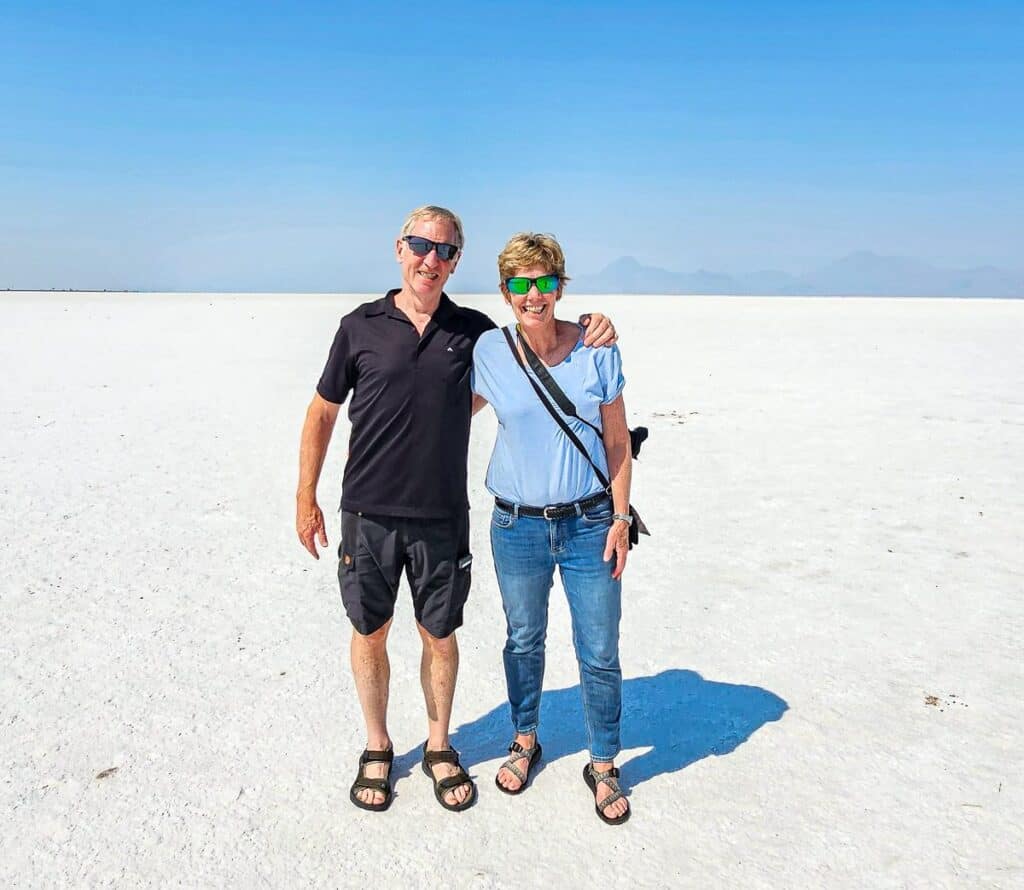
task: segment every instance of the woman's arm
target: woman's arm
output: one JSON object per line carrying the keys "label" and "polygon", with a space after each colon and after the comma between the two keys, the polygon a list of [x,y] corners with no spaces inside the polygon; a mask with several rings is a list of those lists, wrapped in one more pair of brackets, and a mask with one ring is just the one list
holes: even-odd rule
{"label": "woman's arm", "polygon": [[[601,405],[603,437],[610,478],[614,513],[625,515],[629,513],[629,503],[631,479],[631,462],[630,443],[623,397],[619,395],[612,403]],[[607,562],[615,555],[615,563],[612,573],[612,578],[619,579],[624,571],[628,554],[628,541],[629,527],[625,521],[614,520],[608,532],[603,558]]]}

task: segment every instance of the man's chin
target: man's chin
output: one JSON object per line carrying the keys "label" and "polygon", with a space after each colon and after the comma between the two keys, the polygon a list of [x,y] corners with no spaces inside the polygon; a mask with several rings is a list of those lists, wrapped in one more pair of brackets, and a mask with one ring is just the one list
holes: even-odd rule
{"label": "man's chin", "polygon": [[438,298],[443,290],[444,281],[440,279],[430,280],[419,279],[414,282],[414,291],[418,297],[429,300]]}

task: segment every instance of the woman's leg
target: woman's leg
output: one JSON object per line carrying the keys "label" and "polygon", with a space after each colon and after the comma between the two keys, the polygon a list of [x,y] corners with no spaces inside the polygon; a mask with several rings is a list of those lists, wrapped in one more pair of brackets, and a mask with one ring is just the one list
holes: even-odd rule
{"label": "woman's leg", "polygon": [[610,764],[620,751],[621,687],[621,671],[619,659],[619,625],[621,614],[621,583],[611,578],[612,563],[602,560],[611,511],[609,506],[607,520],[601,511],[564,521],[564,544],[557,558],[572,620],[573,639],[579,667],[584,712],[589,739],[591,758],[597,764]]}
{"label": "woman's leg", "polygon": [[[598,781],[594,787],[595,803],[606,819],[624,821],[628,816],[629,805],[615,781],[614,759],[620,751],[621,677],[618,648],[621,611],[621,582],[611,579],[612,563],[603,561],[603,554],[611,513],[610,504],[607,509],[599,508],[581,517],[565,521],[564,542],[558,561],[572,619],[574,645],[579,666],[584,713],[590,742],[591,764],[598,773],[613,771],[607,780]],[[607,799],[611,801],[606,807],[601,803]]]}
{"label": "woman's leg", "polygon": [[514,730],[521,734],[533,734],[538,726],[540,701],[544,670],[544,647],[546,634],[549,596],[553,578],[554,564],[545,520],[525,517],[516,517],[496,508],[491,525],[492,552],[507,625],[507,637],[503,655],[509,702]]}

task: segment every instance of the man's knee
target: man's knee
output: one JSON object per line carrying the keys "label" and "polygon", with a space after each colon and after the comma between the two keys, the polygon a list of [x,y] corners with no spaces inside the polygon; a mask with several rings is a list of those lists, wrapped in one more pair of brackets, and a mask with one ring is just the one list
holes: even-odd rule
{"label": "man's knee", "polygon": [[458,649],[456,635],[454,631],[443,637],[437,637],[421,624],[417,624],[418,629],[425,648],[438,655],[443,656],[457,653]]}
{"label": "man's knee", "polygon": [[377,629],[369,633],[365,634],[353,627],[353,642],[360,646],[373,649],[385,647],[392,621],[390,619]]}

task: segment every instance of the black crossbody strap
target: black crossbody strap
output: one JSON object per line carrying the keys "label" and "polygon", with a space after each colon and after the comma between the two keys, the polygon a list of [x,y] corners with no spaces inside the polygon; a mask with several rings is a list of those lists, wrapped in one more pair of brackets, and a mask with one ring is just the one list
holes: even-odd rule
{"label": "black crossbody strap", "polygon": [[525,366],[513,340],[507,328],[501,328],[507,343],[516,361],[542,403],[570,440],[591,465],[598,479],[607,492],[610,488],[610,482],[608,478],[593,461],[587,449],[543,394],[540,388],[530,375]]}
{"label": "black crossbody strap", "polygon": [[517,340],[530,367],[541,383],[564,414],[585,424],[595,431],[599,436],[603,435],[602,430],[585,419],[579,416],[575,405],[565,394],[548,370],[529,345],[517,324]]}

